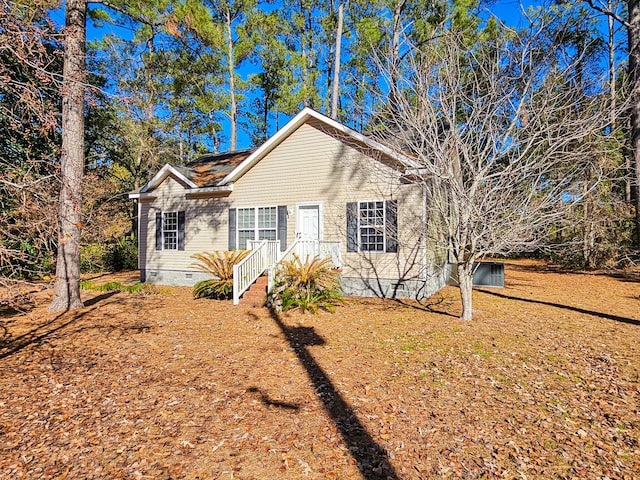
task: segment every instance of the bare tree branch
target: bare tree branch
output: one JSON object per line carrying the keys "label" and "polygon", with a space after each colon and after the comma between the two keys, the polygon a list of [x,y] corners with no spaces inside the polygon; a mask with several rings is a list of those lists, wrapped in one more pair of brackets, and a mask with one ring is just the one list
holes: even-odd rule
{"label": "bare tree branch", "polygon": [[611,17],[623,25],[628,28],[630,27],[630,23],[619,15],[619,14],[601,5],[596,4],[593,0],[584,0],[592,9],[600,13]]}
{"label": "bare tree branch", "polygon": [[538,26],[525,34],[511,33],[511,37],[469,46],[453,32],[443,32],[434,43],[421,49],[413,48],[401,65],[390,61],[380,62],[381,74],[385,81],[379,94],[395,92],[388,108],[371,113],[379,140],[413,155],[415,165],[407,170],[407,179],[427,188],[429,220],[445,232],[452,260],[457,266],[463,304],[463,318],[471,319],[471,279],[474,261],[488,255],[501,255],[532,250],[543,244],[551,226],[559,224],[584,195],[584,177],[590,178],[589,188],[596,188],[602,177],[599,160],[609,154],[604,137],[610,116],[606,107],[607,95],[586,94],[590,87],[576,81],[576,64],[541,51],[539,34],[544,28]]}

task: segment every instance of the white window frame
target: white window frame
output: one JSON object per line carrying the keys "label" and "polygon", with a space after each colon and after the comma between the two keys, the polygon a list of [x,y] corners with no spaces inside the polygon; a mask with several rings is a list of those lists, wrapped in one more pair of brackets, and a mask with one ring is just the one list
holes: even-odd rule
{"label": "white window frame", "polygon": [[[162,251],[171,251],[178,250],[179,232],[179,211],[162,211]],[[165,229],[165,219],[167,215],[175,215],[175,229]],[[172,249],[167,246],[167,238],[166,234],[174,234],[174,245]]]}
{"label": "white window frame", "polygon": [[[254,234],[252,239],[246,239],[250,240],[258,241],[261,231],[271,231],[275,232],[274,241],[278,239],[278,207],[273,205],[263,205],[261,206],[257,206],[237,207],[236,222],[236,244],[240,250],[242,248],[246,249],[248,246],[241,246],[240,241],[240,236],[241,230],[246,231],[253,230]],[[260,227],[259,222],[259,215],[260,209],[275,209],[275,227],[271,228]],[[250,210],[254,209],[254,223],[252,229],[244,228],[240,228],[240,212],[243,210]]]}
{"label": "white window frame", "polygon": [[[373,200],[357,200],[357,229],[358,251],[362,253],[386,253],[387,237],[387,226],[386,201],[384,200],[377,199]],[[361,204],[367,204],[370,203],[382,203],[382,247],[380,250],[374,249],[363,249],[362,229],[367,228],[376,228],[379,226],[373,225],[366,225],[361,222]]]}

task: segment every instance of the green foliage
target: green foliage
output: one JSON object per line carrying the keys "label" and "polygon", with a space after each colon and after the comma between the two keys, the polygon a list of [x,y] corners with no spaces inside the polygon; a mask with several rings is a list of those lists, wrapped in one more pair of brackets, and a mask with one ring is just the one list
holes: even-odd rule
{"label": "green foliage", "polygon": [[198,282],[193,288],[193,294],[194,298],[205,298],[221,300],[227,300],[232,298],[233,292],[233,283],[230,281],[210,279]]}
{"label": "green foliage", "polygon": [[280,310],[285,311],[292,309],[299,308],[304,312],[308,311],[312,313],[317,313],[321,308],[331,312],[335,312],[336,304],[340,303],[344,303],[339,287],[334,290],[329,289],[317,291],[310,295],[300,290],[291,288],[287,288],[273,298],[277,300],[272,305],[278,305]]}
{"label": "green foliage", "polygon": [[9,239],[0,240],[0,276],[7,278],[22,279],[36,278],[55,272],[55,261],[52,250],[43,245],[38,245],[38,239],[21,240],[14,243]]}
{"label": "green foliage", "polygon": [[106,271],[103,260],[106,253],[106,245],[99,243],[92,243],[81,248],[80,255],[80,268],[82,273],[97,273]]}
{"label": "green foliage", "polygon": [[81,273],[115,272],[129,270],[135,270],[137,267],[137,243],[134,238],[126,237],[122,237],[109,243],[102,243],[96,242],[82,247],[80,258]]}
{"label": "green foliage", "polygon": [[216,251],[213,253],[206,252],[192,255],[199,263],[192,265],[196,268],[215,277],[219,280],[224,281],[232,281],[233,277],[233,266],[241,261],[249,255],[250,251],[246,250],[234,250],[228,251]]}
{"label": "green foliage", "polygon": [[296,308],[314,313],[320,309],[324,309],[333,312],[337,303],[343,303],[342,294],[337,271],[333,267],[330,259],[321,259],[317,257],[308,258],[303,262],[295,253],[292,260],[283,262],[276,275],[276,287],[271,296],[270,303],[274,309],[285,311]]}
{"label": "green foliage", "polygon": [[250,251],[246,250],[234,250],[228,251],[216,251],[212,253],[207,252],[191,255],[200,263],[193,264],[196,268],[217,278],[198,282],[193,288],[193,294],[194,298],[206,298],[222,300],[226,300],[232,298],[233,290],[233,266],[240,262],[249,255]]}
{"label": "green foliage", "polygon": [[86,290],[102,292],[120,292],[124,293],[148,295],[157,293],[156,287],[150,284],[144,283],[138,283],[130,285],[125,285],[118,281],[110,281],[103,284],[97,284],[90,280],[81,280],[80,287],[82,290]]}
{"label": "green foliage", "polygon": [[107,271],[116,272],[120,271],[133,270],[137,269],[138,248],[136,239],[131,237],[121,237],[107,247],[104,259],[107,267]]}

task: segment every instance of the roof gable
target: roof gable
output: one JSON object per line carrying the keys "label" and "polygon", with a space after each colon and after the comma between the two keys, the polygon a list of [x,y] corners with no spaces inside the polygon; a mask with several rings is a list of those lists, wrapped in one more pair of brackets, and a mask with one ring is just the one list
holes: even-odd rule
{"label": "roof gable", "polygon": [[172,176],[184,184],[191,188],[197,188],[197,185],[175,167],[170,164],[165,164],[162,168],[140,191],[140,193],[146,193],[154,189],[164,181],[168,176]]}
{"label": "roof gable", "polygon": [[148,196],[150,191],[156,188],[170,175],[187,187],[194,194],[201,193],[230,192],[233,188],[233,182],[240,178],[264,157],[284,141],[301,126],[306,123],[323,126],[330,130],[338,132],[341,141],[349,141],[354,145],[380,154],[385,158],[390,159],[405,168],[415,168],[414,162],[410,157],[372,139],[310,108],[304,108],[281,129],[257,149],[248,149],[229,152],[204,155],[184,165],[178,166],[167,164],[138,192],[132,192],[130,198],[138,198],[142,196]]}
{"label": "roof gable", "polygon": [[210,189],[218,186],[220,182],[224,178],[247,158],[255,149],[246,149],[231,152],[208,154],[199,157],[184,165],[177,165],[165,164],[159,172],[141,189],[139,193],[147,193],[156,188],[169,176],[171,176],[186,186],[191,189]]}
{"label": "roof gable", "polygon": [[258,148],[233,170],[220,181],[217,185],[224,185],[229,184],[237,180],[242,176],[258,162],[284,141],[303,124],[309,121],[314,120],[340,133],[350,140],[355,142],[367,148],[372,149],[398,162],[403,165],[408,166],[413,164],[412,160],[408,157],[322,114],[316,111],[306,107],[262,145]]}

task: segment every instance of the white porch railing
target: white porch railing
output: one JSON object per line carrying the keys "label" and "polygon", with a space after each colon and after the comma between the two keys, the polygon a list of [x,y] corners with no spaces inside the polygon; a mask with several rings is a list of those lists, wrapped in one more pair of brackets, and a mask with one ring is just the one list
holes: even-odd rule
{"label": "white porch railing", "polygon": [[280,242],[275,240],[249,240],[246,245],[252,252],[244,259],[233,267],[233,299],[234,305],[239,304],[240,297],[267,269],[268,273],[268,292],[272,291],[275,284],[275,275],[277,264],[292,259],[295,253],[303,262],[309,257],[330,258],[336,268],[342,268],[341,242],[310,241],[302,240],[295,240],[284,253],[280,254]]}
{"label": "white porch railing", "polygon": [[299,257],[301,261],[305,262],[308,256],[312,258],[316,256],[322,259],[326,258],[330,258],[335,268],[342,268],[341,242],[320,241],[298,240],[295,253]]}
{"label": "white porch railing", "polygon": [[[264,240],[248,242],[248,246],[251,250],[250,254],[240,262],[233,267],[233,299],[234,305],[239,304],[240,297],[256,280],[265,270],[268,266],[274,264],[277,260],[278,256],[279,242],[273,241]],[[273,244],[277,244],[276,248]]]}
{"label": "white porch railing", "polygon": [[269,266],[267,270],[268,274],[268,284],[267,289],[268,293],[272,292],[275,285],[275,277],[277,266],[279,263],[290,260],[292,259],[297,247],[298,240],[295,240],[280,257],[278,261]]}
{"label": "white porch railing", "polygon": [[263,242],[266,242],[267,254],[266,252],[267,257],[268,265],[270,265],[277,262],[280,257],[280,240],[247,240],[247,248],[250,250],[254,250],[258,248]]}

